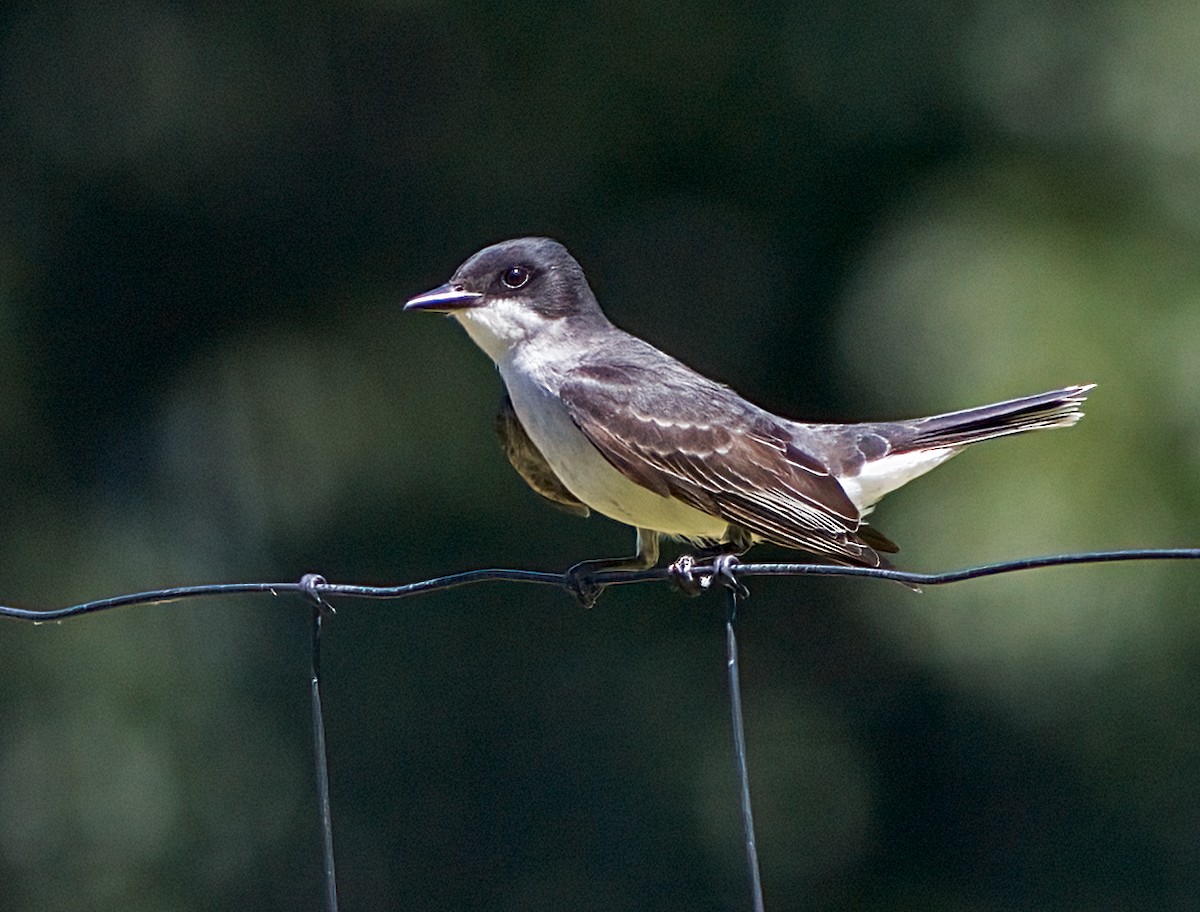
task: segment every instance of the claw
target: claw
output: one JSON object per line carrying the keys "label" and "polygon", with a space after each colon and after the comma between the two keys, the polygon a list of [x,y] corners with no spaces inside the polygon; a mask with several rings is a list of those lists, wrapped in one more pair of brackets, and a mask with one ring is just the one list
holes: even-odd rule
{"label": "claw", "polygon": [[587,609],[593,607],[605,587],[593,582],[588,578],[594,567],[590,567],[587,560],[573,565],[564,575],[566,586],[583,608]]}
{"label": "claw", "polygon": [[691,597],[697,597],[707,588],[708,582],[705,578],[697,578],[695,573],[696,561],[695,556],[684,554],[668,566],[668,578],[675,587],[682,593]]}
{"label": "claw", "polygon": [[735,576],[734,570],[740,562],[736,554],[720,554],[713,557],[711,566],[698,565],[698,559],[692,555],[682,555],[668,567],[669,579],[676,588],[687,595],[695,597],[707,590],[716,582],[732,590],[740,598],[747,598],[750,592]]}

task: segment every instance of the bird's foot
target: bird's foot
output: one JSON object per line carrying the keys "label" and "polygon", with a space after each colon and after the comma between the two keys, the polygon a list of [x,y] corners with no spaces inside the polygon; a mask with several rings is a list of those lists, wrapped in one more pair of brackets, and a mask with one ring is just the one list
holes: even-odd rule
{"label": "bird's foot", "polygon": [[674,587],[682,593],[691,597],[698,597],[707,586],[708,580],[702,577],[698,578],[695,571],[697,562],[694,556],[686,554],[681,556],[668,566],[668,578]]}
{"label": "bird's foot", "polygon": [[592,581],[589,577],[598,569],[593,561],[581,561],[567,570],[564,576],[566,587],[584,609],[591,608],[602,593],[605,587]]}
{"label": "bird's foot", "polygon": [[697,557],[690,555],[683,555],[668,567],[669,579],[677,589],[687,595],[695,597],[711,587],[714,581],[718,581],[724,586],[733,590],[738,597],[745,598],[749,596],[749,591],[735,576],[734,569],[740,563],[736,554],[719,554],[714,556],[710,566],[698,565]]}

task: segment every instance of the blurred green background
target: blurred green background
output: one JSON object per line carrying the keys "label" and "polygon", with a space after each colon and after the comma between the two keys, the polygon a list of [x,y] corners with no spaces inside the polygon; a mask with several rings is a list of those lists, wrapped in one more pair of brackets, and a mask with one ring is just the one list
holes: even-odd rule
{"label": "blurred green background", "polygon": [[[572,248],[612,319],[772,409],[802,419],[910,417],[1091,380],[1100,383],[1078,428],[983,446],[891,498],[874,516],[911,569],[934,570],[1031,554],[1100,547],[1197,545],[1200,472],[1200,6],[1187,0],[662,4],[47,2],[6,4],[0,26],[0,603],[47,607],[159,585],[236,580],[408,581],[484,565],[561,569],[581,558],[627,552],[631,532],[602,518],[582,522],[546,507],[503,462],[490,428],[501,385],[491,365],[452,322],[400,313],[403,299],[441,282],[476,248],[510,236],[548,233]],[[750,761],[768,906],[777,910],[1183,909],[1200,907],[1200,567],[1130,564],[1045,571],[913,594],[872,581],[756,580],[740,622]],[[390,605],[345,603],[328,631],[325,685],[342,908],[694,910],[746,907],[728,729],[720,603],[649,586],[611,592],[589,613],[556,591],[490,585]],[[57,626],[0,625],[0,908],[15,910],[318,909],[321,895],[306,690],[308,608],[294,599],[245,598],[118,611]]]}

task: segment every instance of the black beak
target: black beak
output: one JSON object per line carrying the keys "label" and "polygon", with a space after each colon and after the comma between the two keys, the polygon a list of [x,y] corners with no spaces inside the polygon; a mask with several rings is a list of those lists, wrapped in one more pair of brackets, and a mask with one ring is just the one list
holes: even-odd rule
{"label": "black beak", "polygon": [[468,291],[461,285],[447,283],[432,290],[412,298],[406,302],[403,309],[409,311],[451,312],[475,306],[477,300],[483,297],[482,293]]}

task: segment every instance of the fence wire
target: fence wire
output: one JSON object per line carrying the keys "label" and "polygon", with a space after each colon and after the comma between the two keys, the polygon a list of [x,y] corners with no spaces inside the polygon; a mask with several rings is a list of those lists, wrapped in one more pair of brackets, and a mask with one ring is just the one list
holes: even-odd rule
{"label": "fence wire", "polygon": [[[393,600],[469,585],[500,582],[552,586],[571,593],[570,581],[563,573],[500,568],[472,570],[395,586],[373,586],[330,582],[318,574],[306,574],[295,582],[216,583],[165,588],[107,597],[51,610],[0,605],[0,617],[37,623],[53,622],[121,607],[163,604],[190,599],[251,594],[289,595],[294,593],[329,608],[331,598]],[[891,580],[918,587],[938,586],[1009,573],[1060,566],[1137,561],[1180,560],[1200,560],[1200,548],[1177,548],[1169,549],[1133,549],[1071,553],[1021,558],[935,573],[803,563],[733,563],[736,578],[826,576]],[[591,574],[583,580],[605,587],[660,581],[680,582],[679,573],[669,567],[637,571],[608,570]],[[708,589],[715,575],[712,564],[698,564],[692,572],[695,589]]]}
{"label": "fence wire", "polygon": [[[736,640],[734,625],[739,600],[749,594],[742,580],[755,577],[859,577],[894,581],[916,588],[937,586],[1021,571],[1061,566],[1139,561],[1200,560],[1200,548],[1097,551],[1029,557],[935,573],[803,563],[741,563],[729,556],[681,569],[681,565],[638,571],[602,571],[587,576],[582,581],[602,587],[668,581],[691,595],[712,589],[724,590],[727,669],[735,763],[739,781],[739,797],[751,908],[756,912],[765,909],[752,812]],[[325,907],[328,912],[338,912],[326,745],[321,693],[320,660],[323,622],[334,613],[330,598],[393,600],[469,585],[504,582],[552,586],[573,593],[572,581],[566,574],[510,569],[483,569],[457,573],[401,585],[383,587],[329,582],[320,574],[308,573],[295,582],[207,584],[167,588],[107,597],[57,609],[31,609],[0,605],[0,617],[40,624],[54,622],[122,607],[165,604],[184,600],[250,594],[299,595],[312,605],[310,695]]]}

